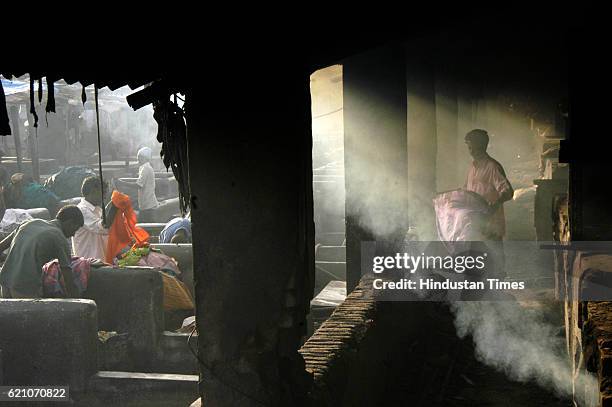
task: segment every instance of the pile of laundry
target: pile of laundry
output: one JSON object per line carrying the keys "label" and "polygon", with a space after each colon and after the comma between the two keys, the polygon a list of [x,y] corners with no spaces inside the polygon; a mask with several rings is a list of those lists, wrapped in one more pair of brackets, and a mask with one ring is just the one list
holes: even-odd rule
{"label": "pile of laundry", "polygon": [[10,208],[5,210],[4,216],[0,222],[0,235],[3,238],[7,236],[15,230],[24,222],[34,218],[29,214],[27,210],[21,209]]}
{"label": "pile of laundry", "polygon": [[96,173],[90,168],[83,166],[69,166],[64,168],[60,171],[52,175],[44,181],[43,186],[56,195],[61,199],[67,199],[81,196],[81,187],[84,180],[85,179],[92,176],[96,176]]}
{"label": "pile of laundry", "polygon": [[19,208],[21,209],[46,208],[53,216],[56,212],[61,199],[58,196],[42,185],[34,181],[31,176],[21,173],[15,173],[11,178],[11,182],[4,188],[3,197],[7,208]]}
{"label": "pile of laundry", "polygon": [[[45,298],[65,298],[67,294],[64,277],[60,270],[59,260],[55,259],[43,265],[43,294]],[[79,294],[83,294],[87,289],[89,277],[92,265],[101,263],[96,259],[73,256],[71,259],[71,267],[75,286]]]}

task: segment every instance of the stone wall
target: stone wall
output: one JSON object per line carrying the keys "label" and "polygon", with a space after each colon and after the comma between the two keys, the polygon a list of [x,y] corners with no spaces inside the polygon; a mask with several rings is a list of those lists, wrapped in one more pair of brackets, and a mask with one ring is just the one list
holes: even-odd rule
{"label": "stone wall", "polygon": [[[220,65],[213,75],[214,81],[195,82],[186,97],[193,240],[194,284],[201,378],[200,389],[203,406],[301,405],[310,384],[303,360],[297,351],[306,332],[306,316],[313,293],[314,273],[314,229],[312,195],[312,146],[309,85],[309,73],[271,69],[272,62],[264,68],[244,71],[238,66]],[[280,59],[278,67],[285,66]]]}
{"label": "stone wall", "polygon": [[0,303],[0,345],[3,369],[0,373],[4,385],[21,385],[25,386],[44,385],[70,385],[70,392],[81,392],[86,389],[88,380],[97,370],[97,319],[96,304],[89,300],[46,299],[42,300],[18,299],[2,299]]}
{"label": "stone wall", "polygon": [[[404,376],[410,376],[406,369],[408,364],[414,363],[420,352],[415,352],[415,343],[433,343],[432,339],[424,337],[433,331],[427,328],[427,323],[435,320],[427,317],[435,305],[428,302],[381,302],[372,298],[367,287],[371,287],[371,281],[364,278],[356,288],[308,340],[299,351],[304,358],[307,371],[313,375],[314,380],[309,396],[310,406],[335,407],[344,406],[351,407],[380,405],[386,394],[395,384],[399,372]],[[417,383],[417,377],[408,377]]]}
{"label": "stone wall", "polygon": [[[581,374],[592,374],[596,376],[599,393],[599,406],[612,406],[612,302],[604,300],[609,299],[612,285],[612,255],[604,254],[591,251],[579,250],[580,242],[574,242],[573,248],[555,251],[555,259],[557,292],[564,308],[565,325],[568,356],[574,373],[573,382],[575,400],[588,396],[589,390],[579,379]],[[563,244],[571,244],[567,200],[560,197],[555,203],[555,233],[555,239]]]}

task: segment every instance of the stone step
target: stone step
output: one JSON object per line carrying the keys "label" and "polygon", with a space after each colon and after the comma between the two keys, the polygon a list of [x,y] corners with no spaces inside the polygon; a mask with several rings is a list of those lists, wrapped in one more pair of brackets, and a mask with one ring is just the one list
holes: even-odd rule
{"label": "stone step", "polygon": [[112,371],[100,371],[90,379],[87,393],[77,401],[77,405],[101,405],[101,403],[117,403],[117,405],[133,405],[130,403],[145,403],[150,402],[156,405],[166,405],[170,406],[179,405],[188,405],[198,397],[198,375]]}
{"label": "stone step", "polygon": [[[149,356],[149,364],[136,364],[131,361],[130,348],[125,334],[115,336],[103,343],[99,343],[98,348],[99,369],[106,370],[133,372],[137,371],[146,373],[197,374],[198,370],[197,359],[189,348],[188,343],[189,334],[166,331],[160,336],[153,357]],[[194,334],[189,341],[192,349],[196,352],[198,336]]]}
{"label": "stone step", "polygon": [[320,273],[330,275],[332,278],[332,280],[346,281],[346,262],[334,261],[315,261],[316,273]]}
{"label": "stone step", "polygon": [[317,296],[326,285],[335,280],[346,281],[346,262],[337,262],[315,261],[315,286],[314,295]]}
{"label": "stone step", "polygon": [[316,256],[316,260],[321,261],[342,262],[346,262],[346,246],[321,246],[317,248]]}
{"label": "stone step", "polygon": [[[339,213],[335,214],[331,213],[319,212],[315,207],[315,226],[316,230],[322,233],[343,233],[345,229],[345,221],[343,213]],[[343,239],[338,242],[331,243],[331,245],[341,245],[343,240]]]}
{"label": "stone step", "polygon": [[155,367],[157,370],[165,373],[198,374],[198,366],[197,359],[188,346],[195,352],[197,352],[197,346],[198,335],[194,334],[188,344],[189,333],[178,333],[166,331],[160,339],[159,346],[157,351]]}
{"label": "stone step", "polygon": [[339,246],[344,244],[345,238],[345,232],[331,232],[329,233],[317,233],[315,238],[316,242],[326,246]]}

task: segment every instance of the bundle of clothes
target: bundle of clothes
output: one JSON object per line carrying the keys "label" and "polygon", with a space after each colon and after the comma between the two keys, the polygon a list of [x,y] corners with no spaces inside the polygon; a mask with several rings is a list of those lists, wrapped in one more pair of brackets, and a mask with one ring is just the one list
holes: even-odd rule
{"label": "bundle of clothes", "polygon": [[23,209],[10,208],[5,210],[4,215],[0,223],[0,237],[3,238],[7,236],[11,233],[16,229],[24,222],[34,218],[29,214],[27,210]]}
{"label": "bundle of clothes", "polygon": [[36,208],[46,208],[50,214],[56,214],[61,199],[54,193],[42,185],[34,181],[32,177],[22,173],[15,173],[11,178],[10,183],[3,188],[3,199],[7,208],[29,209]]}
{"label": "bundle of clothes", "polygon": [[433,200],[436,217],[436,223],[439,240],[444,243],[449,253],[457,253],[465,250],[465,245],[471,242],[484,240],[490,212],[489,206],[486,200],[481,196],[473,192],[462,189],[458,189],[438,194]]}
{"label": "bundle of clothes", "polygon": [[81,186],[86,178],[96,176],[96,173],[91,169],[85,166],[68,166],[48,178],[43,182],[43,186],[62,200],[76,197],[81,195]]}
{"label": "bundle of clothes", "polygon": [[[61,298],[66,297],[67,292],[63,275],[60,271],[59,261],[55,259],[43,265],[43,295],[47,298]],[[88,285],[88,281],[92,264],[96,264],[98,261],[97,259],[78,257],[73,256],[71,259],[71,267],[74,279],[74,283],[80,296],[86,291]]]}

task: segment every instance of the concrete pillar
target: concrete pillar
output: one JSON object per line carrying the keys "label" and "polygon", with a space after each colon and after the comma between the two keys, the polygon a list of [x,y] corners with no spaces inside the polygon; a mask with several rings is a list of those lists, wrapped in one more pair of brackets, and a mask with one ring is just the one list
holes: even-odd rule
{"label": "concrete pillar", "polygon": [[271,406],[302,405],[310,382],[301,356],[297,352],[306,329],[305,321],[313,291],[314,273],[314,229],[312,199],[312,149],[309,84],[309,71],[298,75],[288,74],[280,64],[277,69],[253,69],[247,73],[224,66],[219,72],[209,72],[215,80],[196,81],[186,97],[190,181],[192,196],[192,220],[196,314],[201,377],[200,390],[203,405],[208,407],[227,406]]}
{"label": "concrete pillar", "polygon": [[455,84],[450,78],[444,76],[436,78],[436,94],[435,98],[436,106],[436,123],[437,145],[436,172],[436,182],[437,192],[441,192],[457,188],[462,185],[463,181],[457,172],[457,151],[458,139],[457,96]]}
{"label": "concrete pillar", "polygon": [[361,276],[361,242],[376,239],[388,238],[406,233],[407,225],[407,164],[406,85],[405,50],[398,46],[388,46],[343,60],[344,134],[346,210],[347,291],[354,289]]}
{"label": "concrete pillar", "polygon": [[458,127],[456,150],[457,175],[458,179],[457,187],[462,187],[465,182],[469,166],[472,160],[465,143],[465,134],[476,127],[476,108],[477,104],[473,96],[473,92],[467,84],[459,84],[458,88],[457,103]]}
{"label": "concrete pillar", "polygon": [[437,236],[432,201],[436,191],[436,169],[437,147],[434,72],[433,67],[426,56],[421,54],[417,50],[407,49],[406,78],[407,100],[407,149],[409,216],[411,226],[415,227],[420,240],[431,240]]}

